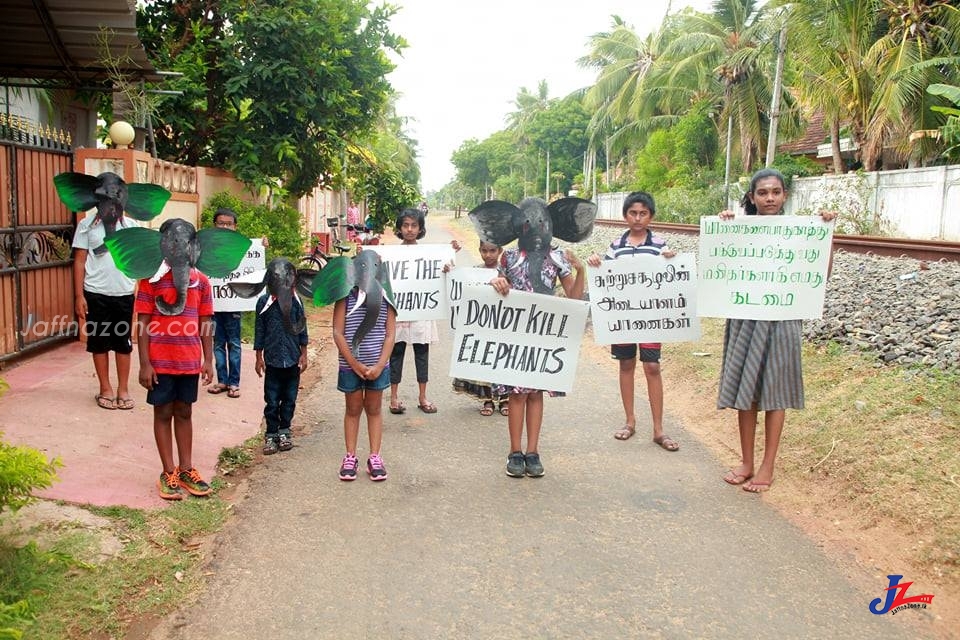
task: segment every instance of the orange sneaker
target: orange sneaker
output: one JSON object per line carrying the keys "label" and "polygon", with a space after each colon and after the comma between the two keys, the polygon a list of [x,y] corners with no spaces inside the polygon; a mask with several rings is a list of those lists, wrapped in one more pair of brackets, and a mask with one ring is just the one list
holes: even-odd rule
{"label": "orange sneaker", "polygon": [[184,498],[183,493],[180,487],[180,483],[177,472],[175,471],[170,473],[162,472],[157,482],[157,485],[160,497],[167,500],[180,500]]}
{"label": "orange sneaker", "polygon": [[209,484],[203,480],[198,471],[194,468],[188,470],[180,471],[178,467],[178,474],[179,484],[194,496],[205,496],[210,494],[212,490]]}

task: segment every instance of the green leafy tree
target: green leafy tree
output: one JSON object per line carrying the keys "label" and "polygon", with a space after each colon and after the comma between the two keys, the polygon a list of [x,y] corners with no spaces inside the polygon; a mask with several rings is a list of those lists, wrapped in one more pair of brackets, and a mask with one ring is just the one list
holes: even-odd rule
{"label": "green leafy tree", "polygon": [[269,244],[265,252],[267,261],[277,257],[285,257],[295,261],[302,254],[307,242],[306,231],[302,226],[299,211],[285,204],[271,206],[264,204],[253,204],[227,192],[219,192],[211,198],[201,213],[201,228],[212,227],[214,213],[221,207],[233,210],[238,215],[237,232],[251,238],[267,237]]}
{"label": "green leafy tree", "polygon": [[50,487],[56,479],[56,469],[62,465],[59,459],[48,460],[43,453],[30,447],[12,445],[0,439],[0,514],[5,510],[16,511],[34,500],[33,491]]}
{"label": "green leafy tree", "polygon": [[166,99],[155,127],[159,155],[189,165],[204,164],[226,168],[247,184],[303,195],[339,171],[347,141],[360,138],[374,127],[390,88],[385,76],[393,67],[385,50],[400,51],[406,43],[387,29],[395,8],[385,6],[372,9],[359,0],[194,0],[190,1],[158,0],[140,5],[137,19],[141,37],[156,66],[184,74],[166,87],[184,92]]}
{"label": "green leafy tree", "polygon": [[[578,96],[574,95],[558,101],[534,116],[529,126],[529,135],[532,147],[550,152],[550,164],[551,182],[559,193],[564,193],[571,188],[575,176],[582,173],[584,155],[587,151],[589,138],[587,131],[591,117],[584,108]],[[564,176],[557,184],[553,179],[553,174],[559,172]]]}

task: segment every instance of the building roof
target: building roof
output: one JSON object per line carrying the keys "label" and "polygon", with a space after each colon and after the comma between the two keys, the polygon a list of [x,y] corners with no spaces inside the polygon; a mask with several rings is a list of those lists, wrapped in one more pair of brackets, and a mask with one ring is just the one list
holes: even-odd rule
{"label": "building roof", "polygon": [[794,155],[811,154],[817,154],[818,146],[824,143],[825,140],[829,140],[829,133],[825,128],[825,118],[822,111],[816,111],[809,119],[806,127],[802,136],[796,140],[786,143],[782,143],[778,145],[778,152]]}
{"label": "building roof", "polygon": [[148,60],[137,33],[134,0],[3,0],[0,7],[3,17],[3,45],[0,49],[0,78],[19,78],[36,80],[42,85],[75,89],[105,84],[109,75],[103,64],[103,30],[107,30],[110,58],[118,62],[121,71],[136,79],[142,78],[147,81],[157,81],[163,78]]}

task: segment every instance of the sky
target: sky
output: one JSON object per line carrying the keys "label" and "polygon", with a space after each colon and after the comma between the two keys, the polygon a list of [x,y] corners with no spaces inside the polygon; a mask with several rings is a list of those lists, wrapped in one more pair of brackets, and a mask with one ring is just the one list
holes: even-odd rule
{"label": "sky", "polygon": [[[469,138],[480,140],[506,127],[506,116],[514,110],[514,100],[523,86],[536,95],[540,81],[546,79],[550,98],[562,97],[579,88],[592,85],[597,72],[580,69],[575,60],[589,53],[588,44],[591,35],[609,30],[612,24],[611,15],[618,15],[641,36],[656,30],[666,12],[669,0],[402,0],[392,0],[400,8],[391,21],[391,31],[405,38],[409,45],[400,56],[392,56],[397,67],[387,78],[398,93],[397,114],[408,119],[406,131],[417,143],[424,192],[438,190],[454,178],[455,170],[449,158]],[[673,0],[672,11],[688,6],[707,12],[711,0]]]}

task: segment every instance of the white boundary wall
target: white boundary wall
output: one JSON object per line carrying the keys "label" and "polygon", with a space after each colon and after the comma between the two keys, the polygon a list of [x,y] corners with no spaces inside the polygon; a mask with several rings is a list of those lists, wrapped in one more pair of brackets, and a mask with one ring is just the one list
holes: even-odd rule
{"label": "white boundary wall", "polygon": [[[863,180],[868,193],[867,208],[875,215],[879,214],[891,227],[890,235],[903,238],[960,241],[960,165],[943,166],[865,173]],[[798,210],[811,206],[815,194],[835,182],[850,178],[850,176],[823,175],[825,176],[793,179],[791,196],[785,208],[785,214],[791,215]],[[598,194],[598,219],[622,220],[621,207],[627,192]]]}

